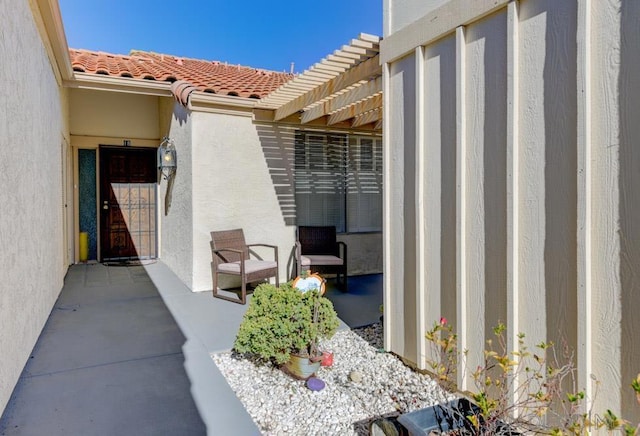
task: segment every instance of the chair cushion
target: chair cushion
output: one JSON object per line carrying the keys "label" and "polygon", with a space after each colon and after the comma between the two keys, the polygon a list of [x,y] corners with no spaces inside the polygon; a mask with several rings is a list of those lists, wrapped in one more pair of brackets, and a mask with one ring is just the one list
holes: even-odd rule
{"label": "chair cushion", "polygon": [[[259,271],[268,269],[277,268],[277,263],[274,261],[264,261],[258,260],[250,259],[245,261],[245,273],[248,274]],[[218,265],[218,271],[223,273],[240,274],[240,261],[228,263],[223,263]]]}
{"label": "chair cushion", "polygon": [[336,256],[328,255],[301,255],[301,262],[302,266],[319,265],[343,265],[343,259]]}

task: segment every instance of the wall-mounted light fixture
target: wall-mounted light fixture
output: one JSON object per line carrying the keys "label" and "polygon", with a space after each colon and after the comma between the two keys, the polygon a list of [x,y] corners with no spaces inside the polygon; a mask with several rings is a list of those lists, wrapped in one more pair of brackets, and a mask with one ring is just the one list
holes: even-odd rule
{"label": "wall-mounted light fixture", "polygon": [[173,140],[168,137],[164,137],[158,149],[158,168],[166,180],[170,178],[175,174],[177,167],[177,154]]}

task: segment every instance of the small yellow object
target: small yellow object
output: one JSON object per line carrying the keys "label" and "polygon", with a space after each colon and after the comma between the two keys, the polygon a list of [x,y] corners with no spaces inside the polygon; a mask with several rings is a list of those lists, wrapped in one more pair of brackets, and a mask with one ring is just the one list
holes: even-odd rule
{"label": "small yellow object", "polygon": [[86,232],[80,232],[79,243],[79,260],[82,262],[86,262],[88,259],[88,233]]}

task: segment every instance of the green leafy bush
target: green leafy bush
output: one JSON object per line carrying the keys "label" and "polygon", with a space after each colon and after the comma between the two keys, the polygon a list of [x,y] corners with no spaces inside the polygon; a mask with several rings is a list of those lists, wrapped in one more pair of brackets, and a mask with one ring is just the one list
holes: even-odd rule
{"label": "green leafy bush", "polygon": [[292,353],[313,357],[317,355],[317,343],[320,338],[329,338],[334,335],[339,324],[337,315],[330,300],[319,295],[317,291],[301,292],[289,284],[285,284],[278,288],[270,284],[261,284],[255,291],[243,319],[233,347],[237,352],[254,354],[262,359],[282,364],[288,361]]}

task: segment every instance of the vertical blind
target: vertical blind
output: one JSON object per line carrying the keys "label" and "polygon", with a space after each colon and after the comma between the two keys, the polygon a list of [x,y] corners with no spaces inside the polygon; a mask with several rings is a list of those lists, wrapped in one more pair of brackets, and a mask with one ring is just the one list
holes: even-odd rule
{"label": "vertical blind", "polygon": [[352,136],[312,132],[297,132],[295,146],[295,192],[297,225],[332,225],[336,227],[337,232],[369,232],[382,231],[382,160],[381,139],[377,138]]}

